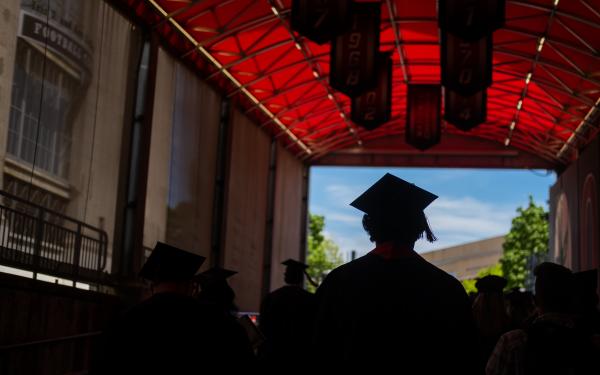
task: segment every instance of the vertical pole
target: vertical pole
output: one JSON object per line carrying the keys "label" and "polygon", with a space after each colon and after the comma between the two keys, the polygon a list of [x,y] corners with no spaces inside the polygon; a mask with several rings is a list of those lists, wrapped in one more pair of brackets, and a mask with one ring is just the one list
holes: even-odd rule
{"label": "vertical pole", "polygon": [[308,253],[307,242],[309,219],[308,205],[309,201],[309,190],[310,168],[308,165],[304,165],[303,169],[302,184],[302,205],[301,210],[302,218],[301,222],[300,239],[300,251],[299,258],[302,262],[306,262],[306,260]]}
{"label": "vertical pole", "polygon": [[75,241],[74,256],[74,268],[72,278],[73,285],[75,288],[79,272],[81,255],[82,241],[82,226],[81,222],[77,222],[77,228]]}
{"label": "vertical pole", "polygon": [[229,156],[229,151],[230,130],[229,121],[231,104],[227,98],[223,97],[221,101],[220,116],[219,123],[217,152],[215,174],[215,183],[212,213],[211,244],[211,251],[210,262],[211,266],[222,266],[224,261],[222,248],[223,244],[223,231],[225,219],[225,193],[226,187]]}
{"label": "vertical pole", "polygon": [[275,139],[272,139],[270,144],[269,163],[267,186],[267,198],[265,234],[263,257],[263,264],[262,295],[263,299],[270,291],[273,248],[273,236],[274,218],[275,200],[276,180],[277,158],[277,143]]}
{"label": "vertical pole", "polygon": [[129,160],[126,175],[125,200],[120,242],[120,253],[119,272],[120,276],[126,279],[133,280],[141,267],[143,252],[143,241],[145,206],[152,123],[155,84],[158,49],[158,37],[154,33],[149,35],[143,45],[142,53],[138,64],[133,116],[133,121],[130,134]]}
{"label": "vertical pole", "polygon": [[34,265],[33,279],[37,279],[37,275],[40,267],[43,237],[43,227],[45,211],[41,206],[38,209],[38,213],[36,222],[34,244],[34,255],[33,259]]}

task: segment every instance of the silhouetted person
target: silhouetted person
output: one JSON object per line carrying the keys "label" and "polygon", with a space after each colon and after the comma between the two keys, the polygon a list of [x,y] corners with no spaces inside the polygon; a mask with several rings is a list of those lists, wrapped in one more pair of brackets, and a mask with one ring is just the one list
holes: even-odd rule
{"label": "silhouetted person", "polygon": [[260,357],[266,367],[272,369],[276,366],[284,364],[289,367],[293,363],[296,369],[301,368],[306,364],[309,354],[312,335],[315,300],[315,295],[303,289],[305,271],[308,266],[291,258],[282,263],[286,265],[285,280],[286,285],[268,294],[262,304],[259,319],[259,326],[265,337],[265,341],[260,349]]}
{"label": "silhouetted person", "polygon": [[484,368],[500,336],[509,330],[509,323],[505,308],[503,290],[507,283],[506,279],[502,277],[494,275],[489,275],[477,280],[476,285],[478,294],[472,306],[472,310],[478,331],[480,340],[481,366]]}
{"label": "silhouetted person", "polygon": [[534,298],[533,294],[529,291],[521,291],[517,288],[515,288],[505,295],[505,300],[506,310],[509,320],[509,324],[510,330],[526,328],[535,316],[536,310]]}
{"label": "silhouetted person", "polygon": [[227,279],[236,274],[237,272],[218,267],[214,267],[195,276],[195,280],[200,285],[200,291],[197,296],[199,300],[208,304],[213,304],[225,313],[229,315],[237,317],[238,308],[235,304],[235,292],[228,283]]}
{"label": "silhouetted person", "polygon": [[595,334],[600,334],[600,312],[598,309],[599,298],[597,293],[598,285],[598,270],[589,270],[580,272],[574,273],[574,279],[576,290],[575,298],[576,300],[576,313],[581,316],[582,322],[589,330]]}
{"label": "silhouetted person", "polygon": [[535,277],[536,304],[540,314],[528,328],[510,331],[501,337],[486,367],[486,375],[510,374],[529,375],[555,374],[559,375],[600,374],[599,357],[600,353],[595,345],[597,338],[579,324],[573,312],[574,278],[571,272],[568,268],[552,263],[546,262],[537,266],[534,271]]}
{"label": "silhouetted person", "polygon": [[209,269],[195,276],[194,280],[200,287],[200,292],[195,296],[203,305],[215,309],[222,317],[227,324],[227,328],[230,339],[232,345],[247,353],[252,352],[252,363],[255,364],[254,352],[249,338],[245,328],[240,323],[237,315],[239,310],[235,302],[235,293],[233,289],[229,284],[227,280],[238,272],[216,266]]}
{"label": "silhouetted person", "polygon": [[253,365],[253,356],[245,335],[240,337],[236,326],[214,307],[203,304],[191,297],[192,277],[206,258],[159,242],[140,272],[140,276],[152,282],[152,296],[126,312],[107,333],[104,341],[105,353],[102,363],[102,373],[111,374],[142,374],[146,373],[185,374],[207,369],[238,370]]}
{"label": "silhouetted person", "polygon": [[436,240],[422,211],[438,197],[393,175],[387,174],[353,202],[352,206],[364,212],[363,226],[377,246],[370,253],[332,271],[317,290],[318,310],[316,324],[314,353],[328,369],[355,369],[368,367],[371,373],[390,373],[423,374],[475,374],[477,363],[476,332],[467,295],[459,281],[427,262],[413,250],[414,243],[425,234],[429,241]]}

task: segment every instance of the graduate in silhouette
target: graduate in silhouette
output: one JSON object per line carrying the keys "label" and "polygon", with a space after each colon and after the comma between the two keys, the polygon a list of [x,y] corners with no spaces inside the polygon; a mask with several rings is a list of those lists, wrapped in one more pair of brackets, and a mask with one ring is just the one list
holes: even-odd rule
{"label": "graduate in silhouette", "polygon": [[573,274],[575,289],[575,312],[580,315],[582,323],[594,334],[600,334],[600,311],[598,308],[599,297],[597,293],[598,287],[598,269],[582,271]]}
{"label": "graduate in silhouette", "polygon": [[373,373],[380,371],[413,374],[472,374],[477,372],[476,332],[467,295],[459,281],[426,261],[414,251],[414,243],[424,236],[430,241],[435,240],[423,210],[438,197],[391,174],[386,174],[353,202],[352,206],[364,212],[363,226],[376,246],[370,253],[331,271],[316,293],[318,303],[313,351],[319,362],[324,364],[328,370],[367,369]]}
{"label": "graduate in silhouette", "polygon": [[480,341],[481,365],[484,369],[500,337],[510,329],[510,323],[506,311],[503,291],[507,284],[507,279],[496,275],[487,275],[477,280],[475,286],[478,290],[478,294],[472,306],[472,310],[477,327]]}
{"label": "graduate in silhouette", "polygon": [[225,313],[232,316],[237,316],[238,309],[235,303],[235,292],[228,283],[227,279],[237,274],[237,272],[219,267],[213,267],[195,276],[195,280],[200,287],[200,291],[197,296],[199,300],[205,303],[212,304]]}
{"label": "graduate in silhouette", "polygon": [[505,302],[507,315],[509,319],[509,326],[510,330],[526,328],[535,318],[536,312],[535,301],[533,293],[530,291],[520,291],[519,288],[514,288],[505,295]]}
{"label": "graduate in silhouette", "polygon": [[580,375],[600,374],[600,337],[592,332],[575,310],[577,282],[571,270],[559,264],[544,262],[535,267],[535,299],[539,315],[525,328],[509,331],[500,338],[486,366],[486,375],[510,375],[514,374],[533,375],[559,374]]}
{"label": "graduate in silhouette", "polygon": [[311,343],[315,302],[315,295],[303,289],[305,272],[308,266],[301,262],[289,259],[281,263],[287,267],[284,275],[286,285],[268,294],[262,304],[259,319],[259,326],[266,339],[260,350],[260,357],[266,367],[273,368],[282,364],[289,366],[294,363],[296,368],[301,367],[306,361],[306,357]]}
{"label": "graduate in silhouette", "polygon": [[151,282],[152,296],[129,310],[109,329],[105,336],[104,343],[105,354],[101,366],[101,373],[111,374],[178,373],[191,373],[206,369],[237,370],[253,366],[253,355],[247,338],[236,322],[226,318],[219,310],[212,305],[202,303],[191,296],[193,276],[204,261],[204,257],[158,242],[156,246],[140,272],[140,276]]}

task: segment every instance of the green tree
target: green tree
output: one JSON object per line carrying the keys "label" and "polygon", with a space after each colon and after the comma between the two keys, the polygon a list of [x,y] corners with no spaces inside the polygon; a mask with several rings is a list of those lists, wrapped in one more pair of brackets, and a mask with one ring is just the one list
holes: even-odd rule
{"label": "green tree", "polygon": [[543,258],[548,253],[548,214],[542,206],[537,206],[530,195],[529,200],[529,205],[525,208],[519,207],[517,210],[518,215],[512,221],[511,231],[507,234],[503,247],[503,255],[500,261],[504,276],[508,281],[507,288],[509,289],[517,287],[521,288],[525,287],[531,271],[531,263]]}
{"label": "green tree", "polygon": [[[325,237],[323,233],[325,225],[325,217],[320,215],[309,214],[308,254],[307,261],[309,267],[307,272],[312,279],[319,285],[323,280],[326,274],[343,263],[343,259],[340,253],[339,247],[330,239]],[[313,285],[308,283],[308,290],[314,292],[317,288]]]}
{"label": "green tree", "polygon": [[461,281],[461,282],[467,293],[478,292],[475,286],[477,279],[490,275],[503,276],[502,266],[500,263],[496,263],[496,264],[486,268],[479,270],[476,276],[476,278],[472,279],[466,279]]}

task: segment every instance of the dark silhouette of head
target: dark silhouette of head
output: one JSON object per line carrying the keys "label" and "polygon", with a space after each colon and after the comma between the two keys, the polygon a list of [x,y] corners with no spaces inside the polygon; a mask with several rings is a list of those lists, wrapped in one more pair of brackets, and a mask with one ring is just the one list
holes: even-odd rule
{"label": "dark silhouette of head", "polygon": [[412,212],[395,212],[376,214],[365,214],[362,221],[363,227],[370,237],[371,242],[381,243],[391,241],[398,243],[411,245],[424,236],[430,243],[437,239],[430,228],[424,212],[416,210]]}
{"label": "dark silhouette of head", "polygon": [[481,278],[477,279],[475,286],[480,294],[486,293],[489,294],[496,294],[503,295],[503,291],[507,284],[507,280],[501,276],[493,275],[488,275]]}
{"label": "dark silhouette of head", "polygon": [[506,314],[504,301],[503,290],[507,283],[506,279],[502,277],[494,275],[488,275],[477,280],[475,287],[478,289],[478,294],[473,303],[472,308],[473,314],[480,334],[485,337],[499,337],[506,329],[508,325],[508,318]]}
{"label": "dark silhouette of head", "polygon": [[506,309],[510,322],[511,328],[515,329],[524,327],[524,324],[528,318],[534,314],[535,310],[535,300],[533,294],[528,291],[522,292],[517,288],[515,288],[505,295],[505,301]]}
{"label": "dark silhouette of head", "polygon": [[285,272],[284,277],[284,279],[286,284],[295,285],[302,284],[304,279],[304,274],[303,270],[295,268],[288,267]]}
{"label": "dark silhouette of head", "polygon": [[308,267],[307,265],[301,262],[291,259],[289,259],[281,263],[286,266],[286,270],[284,276],[285,283],[291,285],[295,285],[299,286],[303,284],[304,280],[304,275],[305,271]]}
{"label": "dark silhouette of head", "polygon": [[224,278],[223,280],[216,280],[202,285],[199,295],[200,298],[214,303],[228,310],[232,309],[234,305],[235,297],[235,292]]}
{"label": "dark silhouette of head", "polygon": [[161,242],[157,242],[153,251],[143,266],[140,272],[141,277],[151,282],[153,294],[167,292],[190,295],[192,288],[192,280],[195,274],[204,261],[205,257],[177,248]]}
{"label": "dark silhouette of head", "polygon": [[429,226],[424,210],[437,196],[410,183],[388,173],[379,180],[351,203],[351,205],[365,213],[362,220],[363,226],[373,242],[380,243],[391,241],[412,246],[416,241],[424,236],[431,242],[437,240]]}
{"label": "dark silhouette of head", "polygon": [[235,275],[238,272],[218,267],[213,267],[195,276],[195,280],[200,287],[200,292],[197,294],[199,299],[213,303],[228,311],[235,311],[237,308],[234,303],[235,299],[235,292],[228,283],[227,279]]}
{"label": "dark silhouette of head", "polygon": [[536,304],[542,313],[556,312],[557,313],[570,313],[572,309],[574,286],[573,275],[571,270],[563,266],[549,262],[543,262],[534,269],[534,274],[536,277],[535,285],[536,297]]}

